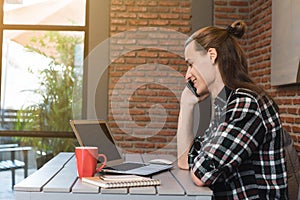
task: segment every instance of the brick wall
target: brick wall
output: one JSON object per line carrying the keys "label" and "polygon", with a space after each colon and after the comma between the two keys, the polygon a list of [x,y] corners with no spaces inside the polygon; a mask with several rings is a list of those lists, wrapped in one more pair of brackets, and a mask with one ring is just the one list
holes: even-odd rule
{"label": "brick wall", "polygon": [[191,8],[191,4],[190,0],[143,0],[139,1],[133,0],[111,0],[110,26],[111,64],[109,70],[109,116],[110,126],[115,135],[115,139],[123,150],[133,152],[164,152],[176,154],[176,134],[179,109],[179,100],[180,94],[184,86],[184,73],[186,70],[185,62],[183,58],[184,45],[184,41],[191,29],[190,18]]}
{"label": "brick wall", "polygon": [[[190,21],[191,17],[191,0],[185,0],[111,0],[110,32],[112,37],[111,44],[111,63],[109,71],[109,100],[110,104],[109,111],[110,125],[120,146],[127,151],[151,152],[157,149],[176,154],[176,138],[177,118],[179,110],[178,94],[184,86],[182,82],[183,76],[186,69],[184,61],[182,57],[183,47],[180,39],[185,38],[180,33],[184,35],[189,34],[191,27]],[[274,98],[280,107],[281,117],[284,126],[292,135],[298,149],[300,152],[300,94],[299,85],[294,85],[275,87],[270,85],[271,61],[271,32],[272,0],[214,0],[214,25],[226,26],[230,24],[236,19],[244,19],[249,26],[246,34],[241,41],[249,59],[249,71],[256,82],[264,87]],[[144,32],[140,30],[131,32],[127,31],[143,27],[160,27],[175,31],[167,36],[159,29],[148,30]],[[168,80],[174,87],[163,84],[163,80]],[[160,65],[166,66],[167,70],[161,70]]]}

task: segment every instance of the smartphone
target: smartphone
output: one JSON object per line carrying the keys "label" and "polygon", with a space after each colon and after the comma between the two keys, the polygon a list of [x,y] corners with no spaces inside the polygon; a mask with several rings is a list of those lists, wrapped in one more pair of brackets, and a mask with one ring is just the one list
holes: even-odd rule
{"label": "smartphone", "polygon": [[201,97],[197,94],[197,90],[194,86],[194,83],[190,80],[187,82],[187,86],[192,92],[196,97]]}

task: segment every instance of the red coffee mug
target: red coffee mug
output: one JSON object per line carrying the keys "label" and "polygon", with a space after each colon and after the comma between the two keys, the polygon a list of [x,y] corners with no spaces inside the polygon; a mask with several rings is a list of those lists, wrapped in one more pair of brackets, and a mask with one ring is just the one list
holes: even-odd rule
{"label": "red coffee mug", "polygon": [[[77,167],[78,177],[80,178],[85,177],[89,177],[94,176],[95,172],[100,172],[105,166],[107,161],[107,157],[103,154],[98,154],[98,148],[96,147],[76,147],[75,150],[76,161]],[[99,157],[103,157],[104,160],[100,167],[96,168],[97,166],[97,161]]]}

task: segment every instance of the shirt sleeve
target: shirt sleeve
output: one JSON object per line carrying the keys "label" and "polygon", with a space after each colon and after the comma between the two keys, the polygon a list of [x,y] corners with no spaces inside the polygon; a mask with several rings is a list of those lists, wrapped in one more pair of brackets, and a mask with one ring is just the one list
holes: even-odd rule
{"label": "shirt sleeve", "polygon": [[260,142],[263,138],[263,134],[258,134],[264,132],[265,129],[256,99],[250,96],[234,94],[233,100],[228,105],[223,117],[224,121],[220,122],[216,130],[210,134],[212,135],[206,144],[199,150],[197,155],[193,159],[191,168],[196,176],[207,185],[214,183],[217,178],[222,174],[225,175],[229,172],[231,172],[233,168],[239,165],[243,160],[247,160],[252,154],[258,146]]}

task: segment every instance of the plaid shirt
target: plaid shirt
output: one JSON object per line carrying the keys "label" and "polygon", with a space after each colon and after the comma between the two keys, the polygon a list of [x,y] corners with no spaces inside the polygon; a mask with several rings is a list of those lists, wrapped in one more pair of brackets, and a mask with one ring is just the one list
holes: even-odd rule
{"label": "plaid shirt", "polygon": [[272,199],[287,199],[287,177],[284,158],[284,152],[280,135],[281,126],[278,113],[275,108],[271,100],[265,96],[259,96],[249,90],[243,89],[239,89],[231,91],[225,87],[216,98],[214,104],[214,117],[211,121],[209,127],[203,136],[197,136],[190,150],[188,159],[190,167],[198,178],[212,189],[214,194],[214,199]]}

